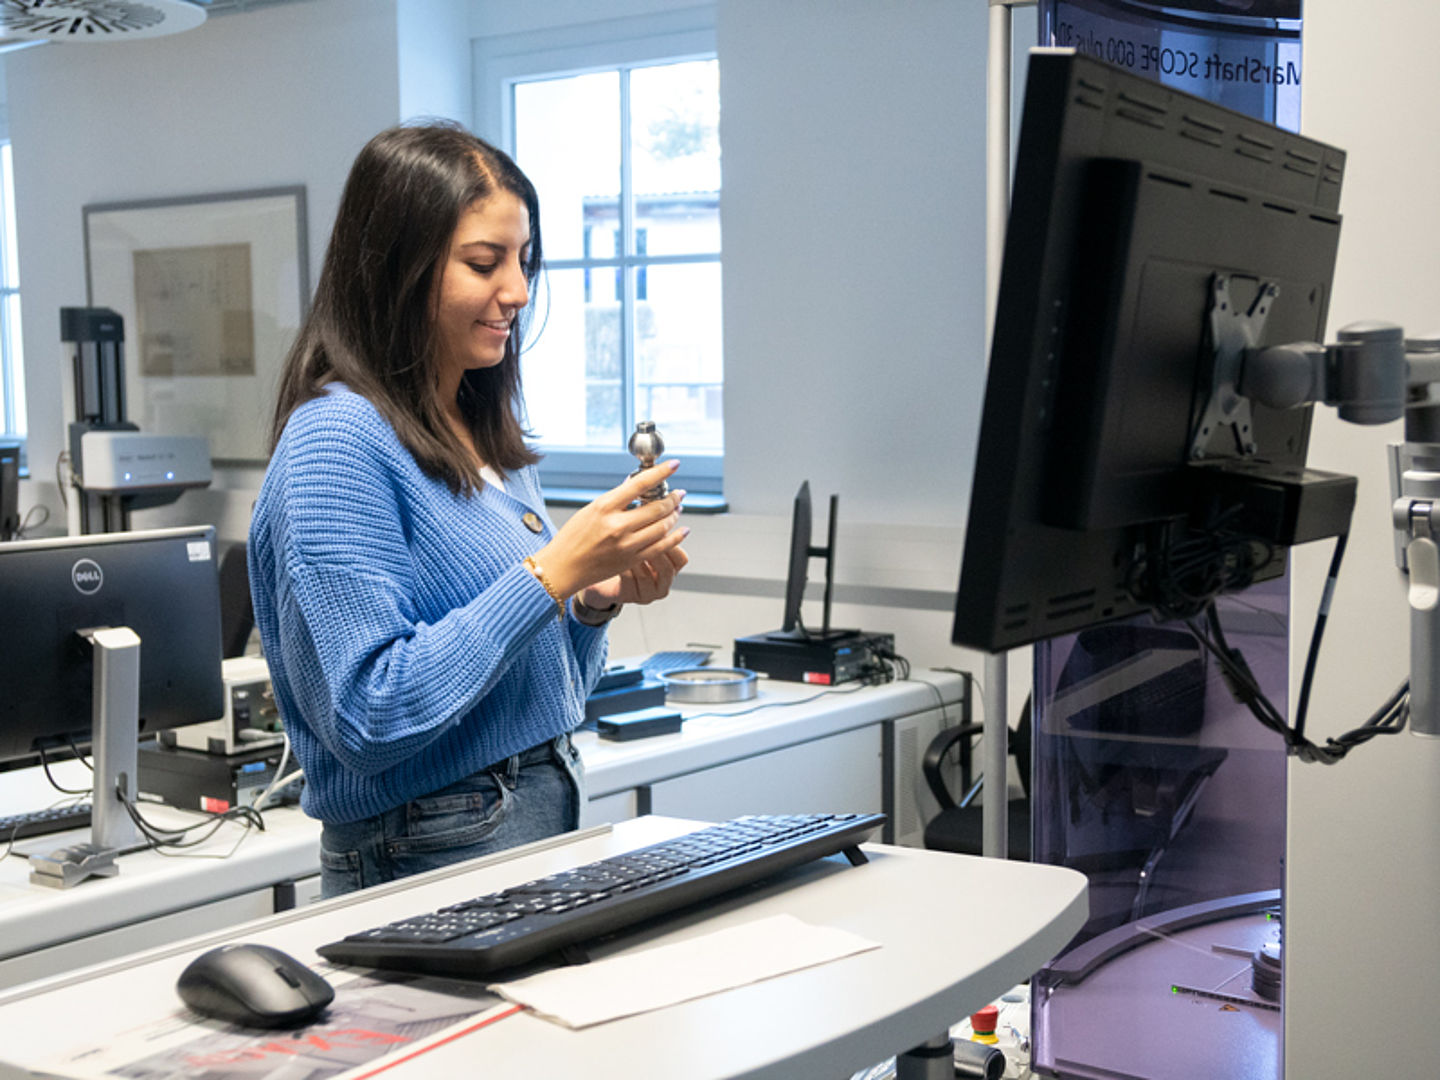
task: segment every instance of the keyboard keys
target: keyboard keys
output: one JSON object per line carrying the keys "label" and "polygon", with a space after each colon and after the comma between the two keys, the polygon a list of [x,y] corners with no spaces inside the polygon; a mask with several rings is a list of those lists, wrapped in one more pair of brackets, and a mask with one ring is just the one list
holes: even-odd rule
{"label": "keyboard keys", "polygon": [[855,847],[883,822],[883,814],[751,816],[713,826],[682,837],[564,871],[361,932],[321,948],[319,954],[335,962],[438,974],[479,975],[526,963],[585,941],[615,933],[642,921],[734,889],[793,866]]}
{"label": "keyboard keys", "polygon": [[5,844],[15,840],[44,835],[76,828],[88,828],[91,823],[91,805],[88,801],[10,815],[0,816],[0,844]]}

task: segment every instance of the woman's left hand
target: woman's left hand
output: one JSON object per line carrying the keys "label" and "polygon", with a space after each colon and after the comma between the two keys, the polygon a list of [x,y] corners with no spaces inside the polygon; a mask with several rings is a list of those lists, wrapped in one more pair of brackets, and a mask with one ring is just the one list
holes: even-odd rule
{"label": "woman's left hand", "polygon": [[664,598],[668,593],[676,575],[688,562],[688,557],[681,547],[673,547],[654,560],[642,560],[620,574],[583,589],[578,597],[584,605],[594,610],[605,610],[616,604],[648,604]]}

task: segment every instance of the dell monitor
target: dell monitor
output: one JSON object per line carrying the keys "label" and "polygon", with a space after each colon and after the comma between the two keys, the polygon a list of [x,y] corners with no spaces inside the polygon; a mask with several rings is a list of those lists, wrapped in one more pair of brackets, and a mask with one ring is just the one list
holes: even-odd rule
{"label": "dell monitor", "polygon": [[0,688],[0,760],[25,757],[71,742],[91,742],[96,755],[92,826],[96,849],[119,849],[134,841],[133,827],[117,789],[134,802],[137,741],[144,734],[216,718],[223,714],[219,585],[213,529],[207,526],[20,541],[0,545]]}
{"label": "dell monitor", "polygon": [[1271,533],[1259,544],[1244,540],[1220,558],[1246,564],[1239,583],[1281,573],[1287,544],[1299,540],[1267,518],[1267,497],[1283,507],[1310,500],[1313,475],[1304,469],[1311,409],[1236,408],[1236,372],[1249,348],[1322,339],[1338,242],[1343,152],[1065,49],[1040,49],[1031,54],[953,632],[954,643],[995,653],[1147,610],[1173,615],[1157,597],[1156,567],[1177,562],[1182,544]]}

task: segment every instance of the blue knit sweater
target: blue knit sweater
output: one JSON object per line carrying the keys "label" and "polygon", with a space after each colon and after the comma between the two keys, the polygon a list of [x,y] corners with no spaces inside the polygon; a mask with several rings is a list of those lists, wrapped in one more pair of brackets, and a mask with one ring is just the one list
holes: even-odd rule
{"label": "blue knit sweater", "polygon": [[[583,718],[583,701],[606,662],[607,633],[558,616],[556,604],[522,563],[554,534],[533,467],[505,474],[505,492],[490,484],[472,496],[452,495],[445,483],[424,474],[386,421],[364,397],[338,386],[293,412],[269,465],[251,523],[248,557],[255,614],[281,716],[306,777],[302,806],[313,818],[336,823],[369,817],[417,798],[575,727]],[[542,524],[538,535],[523,523],[529,513]]]}

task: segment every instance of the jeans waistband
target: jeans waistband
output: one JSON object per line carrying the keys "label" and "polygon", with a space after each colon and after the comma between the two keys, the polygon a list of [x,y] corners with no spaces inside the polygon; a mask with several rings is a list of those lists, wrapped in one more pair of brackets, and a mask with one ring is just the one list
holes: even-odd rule
{"label": "jeans waistband", "polygon": [[490,771],[504,777],[512,787],[518,778],[519,769],[528,765],[542,764],[552,761],[559,749],[559,744],[569,739],[569,735],[560,735],[520,752],[489,767]]}

